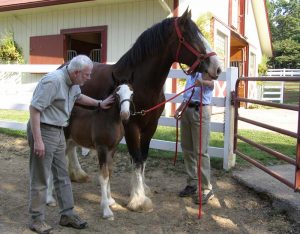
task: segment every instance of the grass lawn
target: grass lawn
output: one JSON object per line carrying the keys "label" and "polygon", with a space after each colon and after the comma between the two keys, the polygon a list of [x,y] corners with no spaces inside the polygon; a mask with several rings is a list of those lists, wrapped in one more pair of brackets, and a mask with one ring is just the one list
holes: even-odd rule
{"label": "grass lawn", "polygon": [[0,110],[0,120],[6,120],[18,122],[23,123],[27,122],[29,118],[29,111],[25,111],[9,110]]}

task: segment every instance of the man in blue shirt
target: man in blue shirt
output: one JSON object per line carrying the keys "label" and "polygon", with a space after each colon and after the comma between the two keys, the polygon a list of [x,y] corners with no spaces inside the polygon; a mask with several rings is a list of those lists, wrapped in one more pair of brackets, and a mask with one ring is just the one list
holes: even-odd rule
{"label": "man in blue shirt", "polygon": [[[185,197],[194,195],[197,191],[198,178],[197,169],[197,163],[199,158],[200,132],[200,118],[199,114],[200,104],[202,102],[202,160],[201,164],[202,186],[202,203],[205,204],[214,196],[211,183],[210,182],[210,158],[208,154],[208,150],[210,135],[211,105],[212,97],[214,86],[214,82],[203,74],[199,73],[194,73],[188,77],[185,88],[189,87],[196,84],[195,90],[188,106],[180,118],[180,115],[184,107],[192,94],[192,90],[191,89],[184,93],[183,97],[183,101],[176,111],[174,117],[181,120],[181,125],[180,129],[181,133],[181,144],[184,157],[184,162],[187,174],[187,185],[179,194],[180,197]],[[197,205],[199,201],[198,196],[194,196],[194,201]],[[200,98],[200,87],[202,84],[202,100]]]}

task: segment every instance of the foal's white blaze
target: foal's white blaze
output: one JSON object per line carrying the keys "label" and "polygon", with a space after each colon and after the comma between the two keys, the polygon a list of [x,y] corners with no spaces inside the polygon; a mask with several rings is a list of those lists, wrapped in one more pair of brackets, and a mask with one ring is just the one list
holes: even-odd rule
{"label": "foal's white blaze", "polygon": [[[208,71],[209,75],[213,77],[217,77],[219,74],[221,70],[220,65],[219,59],[218,59],[217,55],[214,55],[209,57],[210,61],[210,65],[208,69]],[[200,33],[198,33],[198,35],[202,41],[206,50],[206,53],[210,53],[213,52],[213,51],[209,43],[204,36]]]}
{"label": "foal's white blaze", "polygon": [[[120,98],[120,104],[123,100],[127,99],[130,100],[131,96],[133,93],[133,92],[128,85],[124,84],[123,84],[119,86],[120,88],[117,92]],[[120,115],[122,120],[128,120],[128,119],[130,116],[130,101],[126,101],[122,103],[121,108]]]}

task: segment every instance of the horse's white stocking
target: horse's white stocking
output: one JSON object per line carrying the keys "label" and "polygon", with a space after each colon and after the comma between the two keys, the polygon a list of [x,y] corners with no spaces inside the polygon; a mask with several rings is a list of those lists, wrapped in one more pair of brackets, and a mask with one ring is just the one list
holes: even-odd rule
{"label": "horse's white stocking", "polygon": [[53,183],[53,176],[52,172],[51,172],[49,177],[47,181],[47,193],[46,204],[49,206],[56,206],[56,201],[53,195],[54,186]]}
{"label": "horse's white stocking", "polygon": [[133,172],[131,180],[131,185],[132,189],[129,202],[127,206],[130,210],[141,212],[149,212],[153,210],[153,207],[152,202],[145,194],[143,178],[140,168],[136,168]]}
{"label": "horse's white stocking", "polygon": [[[110,192],[109,178],[108,175],[105,179],[101,174],[99,177],[99,179],[101,187],[101,198],[100,209],[102,213],[103,218],[105,219],[114,220],[114,216],[109,206],[110,206],[110,199],[109,200]],[[112,198],[110,196],[111,200]]]}
{"label": "horse's white stocking", "polygon": [[143,165],[143,170],[142,175],[143,183],[145,191],[146,196],[147,195],[150,195],[151,194],[151,190],[149,186],[145,183],[145,172],[146,162],[144,162]]}
{"label": "horse's white stocking", "polygon": [[68,140],[66,150],[66,154],[68,157],[68,167],[70,179],[73,181],[80,182],[87,182],[89,179],[89,177],[84,170],[82,170],[81,166],[78,160],[76,149],[76,145],[75,144],[72,140]]}
{"label": "horse's white stocking", "polygon": [[114,199],[112,198],[111,193],[110,184],[110,180],[108,181],[107,190],[107,194],[108,198],[109,206],[112,206],[116,203]]}

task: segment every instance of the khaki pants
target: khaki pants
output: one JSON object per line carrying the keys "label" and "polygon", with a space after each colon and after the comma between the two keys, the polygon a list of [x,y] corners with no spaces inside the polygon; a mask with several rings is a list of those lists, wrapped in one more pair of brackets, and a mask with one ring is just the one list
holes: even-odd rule
{"label": "khaki pants", "polygon": [[51,172],[53,173],[54,185],[61,214],[71,215],[73,212],[74,202],[71,184],[66,167],[65,147],[66,147],[65,139],[63,130],[55,128],[49,126],[41,125],[41,131],[46,153],[42,159],[34,154],[34,142],[30,126],[28,123],[27,128],[27,134],[30,151],[30,163],[29,167],[30,171],[29,212],[32,220],[36,220],[34,219],[42,220],[46,219],[44,214],[46,205],[47,187],[47,180]]}
{"label": "khaki pants", "polygon": [[[197,164],[199,157],[200,131],[199,112],[193,108],[186,108],[186,109],[182,116],[181,121],[181,144],[183,152],[186,171],[188,176],[187,179],[187,184],[191,186],[197,186],[198,184]],[[210,158],[208,153],[208,149],[210,137],[211,106],[203,106],[202,109],[202,159],[201,166],[202,186],[202,190],[205,194],[209,192],[212,188],[210,181]]]}

